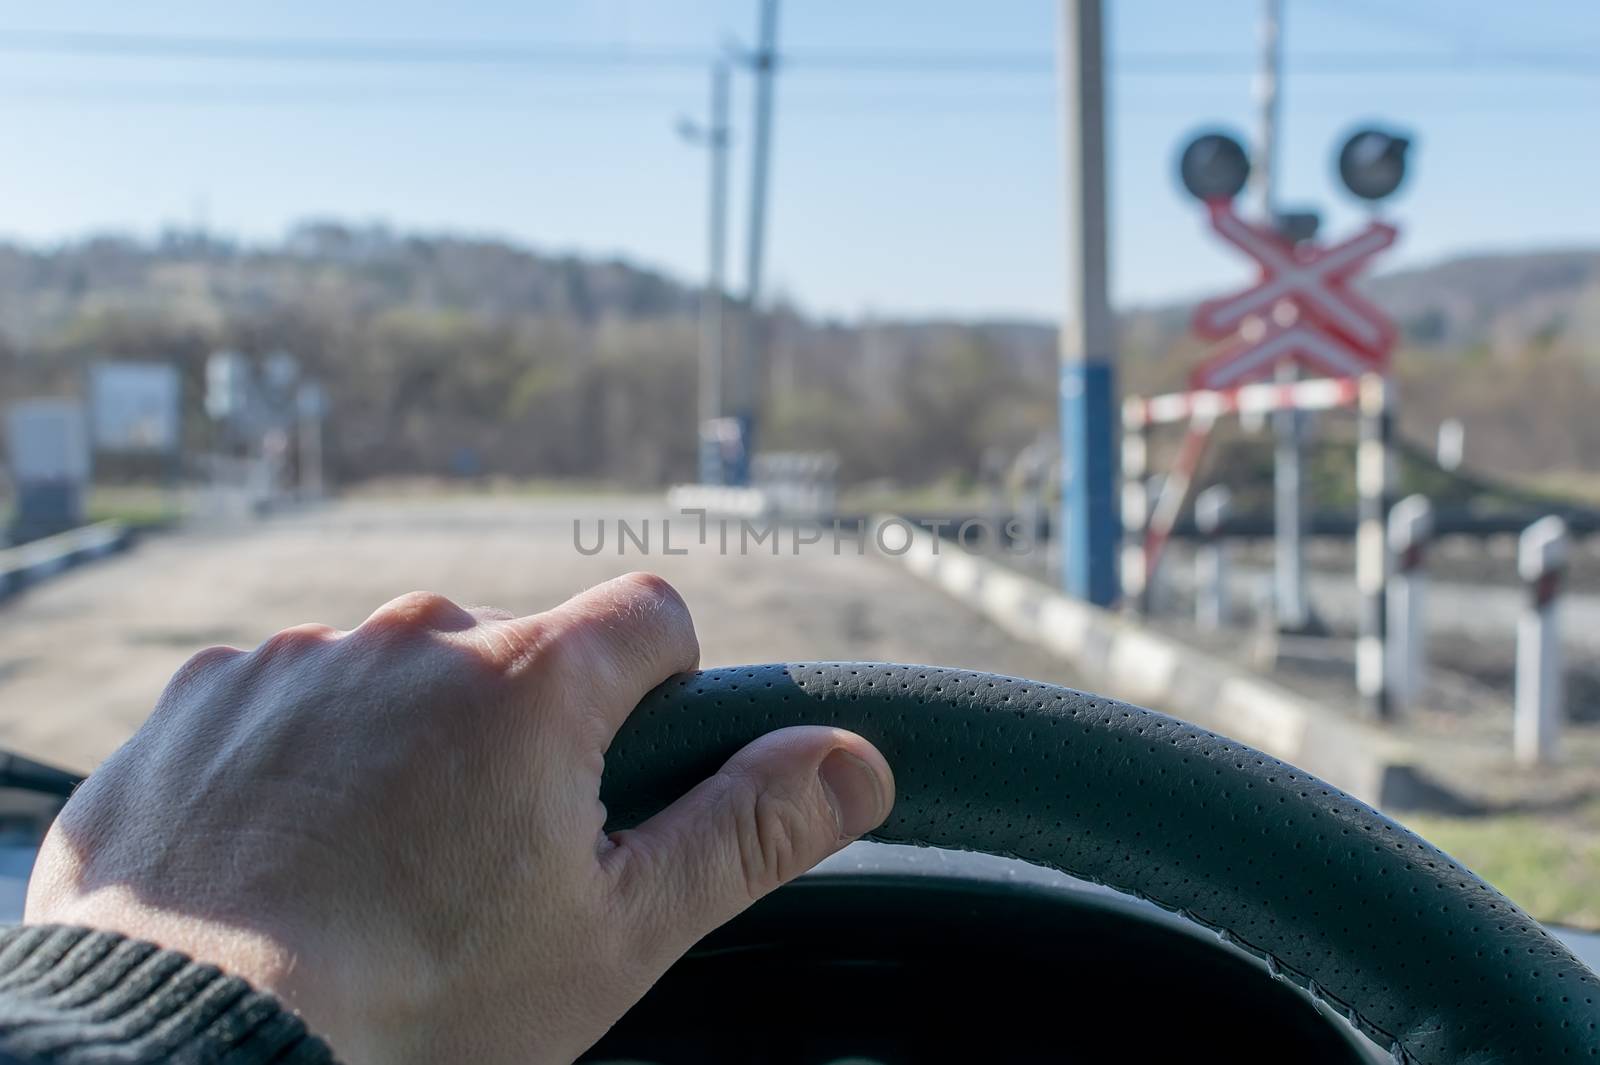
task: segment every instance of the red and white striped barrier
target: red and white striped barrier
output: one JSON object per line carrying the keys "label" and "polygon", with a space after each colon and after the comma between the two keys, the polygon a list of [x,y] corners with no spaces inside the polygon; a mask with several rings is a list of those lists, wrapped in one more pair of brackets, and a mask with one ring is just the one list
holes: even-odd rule
{"label": "red and white striped barrier", "polygon": [[1244,415],[1263,414],[1284,410],[1325,410],[1356,406],[1359,400],[1359,381],[1352,378],[1316,378],[1292,382],[1264,382],[1224,391],[1201,390],[1166,394],[1152,397],[1128,397],[1122,405],[1123,428],[1135,431],[1156,425],[1236,414]]}

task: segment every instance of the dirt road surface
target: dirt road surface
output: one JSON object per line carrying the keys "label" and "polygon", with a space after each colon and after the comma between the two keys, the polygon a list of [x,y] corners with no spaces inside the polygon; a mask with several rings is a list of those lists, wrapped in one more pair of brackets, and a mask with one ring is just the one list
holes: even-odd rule
{"label": "dirt road surface", "polygon": [[[281,627],[311,620],[351,629],[387,599],[416,588],[436,591],[466,605],[494,605],[520,612],[536,612],[604,579],[635,569],[654,569],[679,587],[694,614],[705,665],[804,659],[900,660],[976,668],[1071,684],[1068,669],[1039,650],[1016,643],[985,620],[847,541],[835,556],[831,539],[794,553],[786,536],[775,558],[769,541],[740,552],[736,526],[724,554],[714,530],[701,547],[695,519],[677,515],[670,529],[672,555],[662,552],[663,506],[648,500],[596,497],[564,500],[473,498],[339,503],[233,528],[150,536],[128,554],[79,567],[0,605],[0,746],[80,770],[89,769],[129,736],[147,714],[171,673],[193,652],[214,643],[250,648]],[[650,519],[650,554],[629,540],[618,557],[617,519],[637,533]]]}

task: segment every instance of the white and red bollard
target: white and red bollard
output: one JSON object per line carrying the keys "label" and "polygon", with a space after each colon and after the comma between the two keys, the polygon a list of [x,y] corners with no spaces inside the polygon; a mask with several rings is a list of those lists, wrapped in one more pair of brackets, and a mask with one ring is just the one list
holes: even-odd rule
{"label": "white and red bollard", "polygon": [[1554,514],[1531,524],[1519,537],[1518,570],[1527,590],[1527,600],[1518,624],[1514,714],[1514,750],[1517,761],[1525,766],[1553,762],[1558,755],[1564,708],[1564,684],[1558,613],[1559,596],[1568,554],[1569,539],[1566,523]]}
{"label": "white and red bollard", "polygon": [[1194,504],[1194,520],[1201,539],[1195,555],[1195,570],[1194,574],[1196,622],[1201,629],[1215,630],[1226,626],[1229,614],[1228,581],[1228,562],[1225,543],[1218,534],[1227,519],[1231,504],[1231,493],[1225,485],[1213,485],[1197,494]]}
{"label": "white and red bollard", "polygon": [[1390,511],[1388,522],[1388,545],[1393,567],[1386,592],[1387,626],[1387,664],[1390,674],[1388,686],[1391,705],[1397,713],[1421,695],[1426,683],[1426,550],[1433,533],[1434,517],[1430,501],[1422,495],[1412,495],[1398,502]]}
{"label": "white and red bollard", "polygon": [[1140,414],[1141,408],[1130,402],[1124,406],[1124,424],[1120,457],[1122,482],[1120,508],[1123,528],[1120,558],[1121,589],[1124,607],[1143,613],[1148,609],[1146,578],[1145,536],[1151,514],[1151,503],[1148,478],[1150,449],[1150,425]]}

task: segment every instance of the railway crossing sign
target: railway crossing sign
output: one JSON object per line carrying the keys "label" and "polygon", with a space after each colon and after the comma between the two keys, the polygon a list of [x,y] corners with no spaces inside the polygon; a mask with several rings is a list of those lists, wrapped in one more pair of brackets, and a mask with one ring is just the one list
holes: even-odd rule
{"label": "railway crossing sign", "polygon": [[1237,338],[1192,373],[1191,387],[1222,391],[1272,375],[1278,365],[1291,362],[1324,376],[1347,377],[1386,370],[1396,335],[1395,327],[1383,312],[1352,290],[1349,282],[1379,253],[1393,244],[1399,234],[1394,226],[1375,220],[1346,241],[1326,247],[1311,241],[1293,243],[1268,226],[1246,222],[1235,213],[1231,199],[1219,197],[1206,201],[1211,225],[1222,238],[1250,256],[1260,268],[1258,283],[1241,292],[1205,301],[1196,310],[1192,323],[1197,333],[1211,339]]}

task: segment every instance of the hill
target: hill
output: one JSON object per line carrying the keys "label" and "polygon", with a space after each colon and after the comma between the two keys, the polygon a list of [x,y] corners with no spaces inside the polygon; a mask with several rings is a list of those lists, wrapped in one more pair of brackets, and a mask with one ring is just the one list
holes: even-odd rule
{"label": "hill", "polygon": [[[329,450],[339,477],[480,470],[517,475],[606,477],[644,485],[688,476],[693,467],[694,372],[700,293],[684,280],[622,261],[547,255],[495,239],[392,231],[320,221],[299,226],[278,243],[248,246],[173,232],[154,242],[103,236],[44,249],[0,245],[0,392],[9,395],[74,389],[86,362],[96,357],[171,358],[187,375],[188,435],[200,447],[210,431],[200,407],[204,359],[215,349],[290,350],[329,385],[337,414]],[[825,321],[783,306],[769,318],[766,446],[827,447],[840,452],[851,480],[890,476],[909,482],[974,474],[986,449],[1014,450],[1053,426],[1055,329],[1041,322]],[[1600,401],[1600,250],[1469,256],[1376,278],[1368,292],[1403,325],[1404,426],[1425,437],[1447,413],[1467,417],[1469,461],[1503,473],[1600,467],[1600,421],[1589,414]],[[1123,384],[1138,391],[1177,386],[1202,348],[1186,334],[1187,307],[1134,308],[1122,316]]]}

